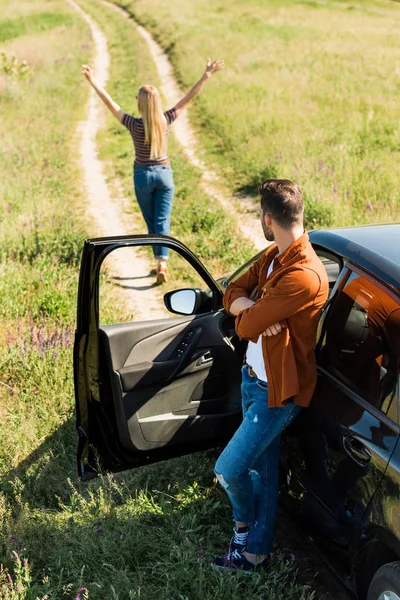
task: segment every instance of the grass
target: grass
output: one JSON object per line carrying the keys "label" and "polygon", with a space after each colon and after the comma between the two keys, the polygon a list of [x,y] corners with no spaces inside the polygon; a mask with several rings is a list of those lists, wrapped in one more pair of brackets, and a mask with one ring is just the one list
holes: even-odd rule
{"label": "grass", "polygon": [[0,33],[0,43],[12,39],[29,34],[33,34],[49,30],[63,26],[70,26],[73,22],[71,15],[59,13],[44,12],[42,13],[35,13],[12,19],[4,19],[2,22],[2,27]]}
{"label": "grass", "polygon": [[169,55],[178,79],[186,89],[199,77],[207,56],[225,58],[226,70],[217,75],[205,93],[196,99],[191,112],[210,166],[223,175],[223,179],[233,193],[255,196],[258,183],[266,177],[285,177],[295,180],[305,192],[307,226],[346,225],[397,220],[400,211],[399,172],[395,167],[400,155],[400,130],[398,115],[400,52],[396,37],[400,22],[399,4],[376,0],[355,3],[350,0],[275,0],[217,1],[205,9],[203,0],[170,0],[115,0],[147,27]]}
{"label": "grass", "polygon": [[[0,476],[0,598],[7,600],[89,599],[196,600],[281,600],[313,600],[311,586],[299,583],[293,561],[277,548],[272,570],[258,578],[224,576],[211,570],[207,556],[225,550],[232,524],[226,495],[215,483],[211,472],[217,453],[208,452],[81,484],[76,478],[72,353],[79,257],[84,237],[95,235],[85,218],[81,175],[76,164],[76,125],[83,116],[88,89],[80,74],[80,63],[90,61],[94,46],[86,25],[62,0],[3,0],[0,13],[1,51],[29,65],[25,72],[12,68],[0,72],[0,112],[3,157],[0,166]],[[269,174],[294,177],[305,189],[309,223],[351,223],[361,219],[382,220],[392,218],[398,209],[397,176],[398,131],[394,111],[397,82],[390,74],[399,55],[393,37],[398,18],[398,6],[369,1],[354,6],[348,2],[277,2],[237,1],[227,4],[219,0],[203,13],[198,2],[137,0],[133,9],[168,49],[181,82],[188,87],[201,71],[206,40],[211,55],[224,55],[228,67],[194,104],[192,115],[202,139],[207,160],[223,174],[228,190],[251,193],[260,178]],[[215,274],[232,269],[251,254],[251,247],[235,233],[231,220],[201,192],[198,174],[171,139],[170,149],[177,188],[171,233],[189,245]],[[111,68],[109,89],[126,111],[133,110],[136,88],[147,79],[159,84],[148,50],[131,25],[95,0],[82,0],[82,5],[98,22],[110,40]],[[136,215],[131,178],[132,144],[128,133],[109,117],[98,141],[110,180],[119,179]],[[102,307],[124,319],[115,289],[104,281]]]}
{"label": "grass", "polygon": [[[9,32],[0,49],[21,63],[26,59],[28,70],[10,69],[0,74],[0,111],[3,158],[0,164],[1,217],[0,226],[0,478],[0,598],[5,600],[120,599],[210,600],[247,597],[251,600],[312,599],[310,588],[297,582],[293,562],[277,551],[274,570],[259,579],[227,578],[211,570],[206,556],[225,549],[231,525],[227,499],[213,481],[212,468],[216,455],[211,452],[92,481],[84,485],[77,481],[74,456],[76,449],[72,376],[72,347],[80,250],[85,237],[95,234],[85,219],[81,175],[76,162],[76,125],[83,116],[88,89],[80,74],[80,64],[94,52],[87,25],[62,0],[25,0],[19,4],[6,0],[1,5],[0,30]],[[236,239],[221,211],[207,206],[207,199],[197,190],[199,174],[191,170],[184,158],[175,152],[178,212],[173,225],[176,234],[195,247],[217,269],[226,269],[245,258],[250,250]],[[102,24],[109,34],[115,86],[120,85],[127,99],[131,93],[123,79],[136,59],[138,64],[152,68],[144,43],[124,32],[119,17],[103,17]],[[108,173],[119,171],[128,191],[131,148],[109,121],[102,140],[102,155],[113,160]],[[114,289],[104,286],[104,307],[118,299]],[[96,16],[100,5],[87,2],[83,5]],[[224,257],[226,248],[233,251],[229,258]]]}
{"label": "grass", "polygon": [[[174,174],[175,192],[171,223],[171,235],[180,239],[200,258],[211,272],[216,276],[234,269],[254,254],[254,249],[250,241],[246,241],[238,233],[233,222],[215,202],[212,203],[200,186],[201,172],[191,165],[171,134],[169,145],[169,153]],[[145,81],[152,81],[159,86],[158,76],[152,59],[142,39],[129,22],[97,2],[85,0],[82,5],[94,15],[108,38],[112,40],[109,49],[112,61],[107,89],[126,112],[137,115],[135,98],[138,89]],[[145,228],[134,194],[132,176],[132,169],[134,153],[131,135],[112,117],[107,115],[106,126],[99,137],[100,156],[107,163],[109,177],[120,181],[125,197],[132,199],[131,210],[142,224],[140,231],[144,232]],[[176,268],[176,273],[181,272],[176,261],[172,260],[171,266]]]}

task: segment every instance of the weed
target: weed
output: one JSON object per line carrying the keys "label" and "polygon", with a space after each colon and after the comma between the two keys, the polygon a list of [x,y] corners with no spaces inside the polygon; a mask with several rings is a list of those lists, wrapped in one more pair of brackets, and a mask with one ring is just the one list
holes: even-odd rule
{"label": "weed", "polygon": [[305,213],[304,224],[307,229],[322,228],[326,228],[332,226],[333,222],[333,207],[328,205],[319,199],[305,195],[304,200],[304,211]]}
{"label": "weed", "polygon": [[4,51],[0,52],[1,61],[0,65],[0,69],[5,75],[17,77],[23,77],[27,74],[29,70],[29,66],[26,60],[21,61],[17,58],[15,54],[9,55]]}

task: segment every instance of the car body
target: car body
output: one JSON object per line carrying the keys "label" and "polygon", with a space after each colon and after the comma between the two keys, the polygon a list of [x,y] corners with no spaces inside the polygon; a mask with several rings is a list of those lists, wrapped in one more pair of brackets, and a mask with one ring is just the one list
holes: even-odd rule
{"label": "car body", "polygon": [[[94,477],[99,470],[118,471],[225,444],[240,423],[240,384],[245,345],[235,334],[234,319],[222,309],[223,289],[252,263],[247,263],[229,277],[215,280],[191,251],[176,239],[160,236],[126,236],[86,240],[83,250],[78,297],[77,325],[74,352],[74,370],[78,435],[78,472],[83,479]],[[317,345],[318,381],[310,408],[303,411],[283,435],[281,456],[282,478],[281,500],[351,592],[362,600],[395,600],[400,598],[400,457],[399,368],[400,346],[400,223],[310,232],[310,241],[327,269],[331,293],[320,319]],[[99,272],[104,258],[116,249],[129,246],[150,246],[161,242],[182,255],[204,281],[204,289],[169,291],[164,300],[169,310],[180,315],[175,318],[99,326]]]}

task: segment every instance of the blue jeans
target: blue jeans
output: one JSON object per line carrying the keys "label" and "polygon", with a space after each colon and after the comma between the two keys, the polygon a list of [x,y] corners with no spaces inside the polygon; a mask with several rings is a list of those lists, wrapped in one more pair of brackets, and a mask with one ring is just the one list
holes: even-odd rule
{"label": "blue jeans", "polygon": [[249,524],[250,528],[246,551],[253,554],[267,554],[271,552],[279,489],[279,462],[280,434],[300,412],[301,408],[288,399],[284,407],[268,408],[268,385],[256,378],[249,375],[247,365],[242,370],[242,402],[243,420],[233,437],[220,456],[215,467],[216,476],[228,495],[233,509],[233,517],[235,521]]}
{"label": "blue jeans", "polygon": [[[156,234],[169,235],[170,229],[170,217],[174,192],[174,185],[171,167],[160,165],[134,165],[134,186],[136,197],[146,223],[149,234]],[[154,246],[153,251],[156,258],[166,260],[168,257],[168,248],[161,246]]]}

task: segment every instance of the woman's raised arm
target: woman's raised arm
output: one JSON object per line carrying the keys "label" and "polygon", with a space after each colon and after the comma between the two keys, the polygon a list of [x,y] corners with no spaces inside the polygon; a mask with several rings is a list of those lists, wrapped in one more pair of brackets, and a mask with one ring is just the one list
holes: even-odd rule
{"label": "woman's raised arm", "polygon": [[92,86],[100,98],[108,108],[115,117],[121,122],[124,114],[120,107],[111,97],[107,92],[99,83],[95,78],[93,68],[87,65],[82,65],[82,72],[86,78]]}
{"label": "woman's raised arm", "polygon": [[208,58],[205,72],[198,81],[184,97],[175,105],[176,114],[179,115],[183,109],[187,107],[191,100],[200,92],[206,81],[210,78],[212,74],[224,68],[224,61],[219,58],[212,63],[211,64],[210,58]]}

